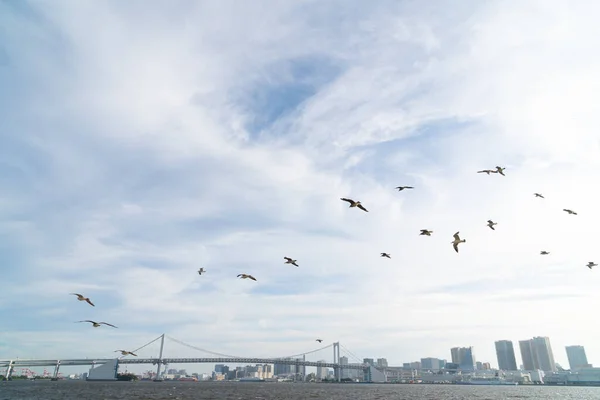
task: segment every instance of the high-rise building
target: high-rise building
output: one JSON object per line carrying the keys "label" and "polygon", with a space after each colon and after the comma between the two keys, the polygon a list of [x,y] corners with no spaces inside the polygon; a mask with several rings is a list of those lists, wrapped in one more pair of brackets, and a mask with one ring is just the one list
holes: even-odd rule
{"label": "high-rise building", "polygon": [[[328,374],[328,369],[327,367],[317,366],[317,370],[316,375],[318,379],[326,379]],[[328,361],[324,360],[320,360],[317,362],[321,363],[325,363]]]}
{"label": "high-rise building", "polygon": [[532,340],[532,345],[534,348],[539,364],[539,369],[540,369],[546,372],[556,372],[557,370],[556,365],[551,346],[550,342],[548,337],[534,337]]}
{"label": "high-rise building", "polygon": [[385,368],[383,367],[388,367],[388,363],[386,358],[378,358],[376,361],[378,367]]}
{"label": "high-rise building", "polygon": [[539,369],[539,365],[535,356],[531,340],[523,340],[519,342],[520,351],[523,363],[523,370],[530,371],[534,370]]}
{"label": "high-rise building", "polygon": [[500,340],[495,342],[495,346],[499,368],[500,370],[509,371],[516,371],[517,369],[516,359],[514,351],[513,342],[509,340]]}
{"label": "high-rise building", "polygon": [[583,368],[590,367],[587,358],[584,347],[579,345],[573,345],[571,346],[566,346],[566,350],[570,368],[571,370],[575,370]]}
{"label": "high-rise building", "polygon": [[460,347],[453,347],[455,348],[451,348],[451,359],[452,363],[456,364],[460,364]]}
{"label": "high-rise building", "polygon": [[445,365],[445,360],[441,360],[436,358],[427,357],[429,358],[422,358],[420,362],[421,362],[421,369],[423,370],[438,371],[444,367]]}
{"label": "high-rise building", "polygon": [[525,370],[535,370],[539,369],[548,372],[554,372],[557,370],[551,347],[550,342],[548,337],[535,337],[529,340],[519,341],[521,353]]}
{"label": "high-rise building", "polygon": [[364,364],[375,366],[376,365],[373,358],[364,358],[363,361]]}
{"label": "high-rise building", "polygon": [[472,371],[476,369],[476,360],[474,351],[474,347],[468,347],[464,348],[461,348],[460,357],[460,369],[468,371]]}
{"label": "high-rise building", "polygon": [[473,347],[456,347],[451,349],[452,363],[460,365],[460,369],[465,370],[471,370],[471,371],[476,369],[476,361]]}

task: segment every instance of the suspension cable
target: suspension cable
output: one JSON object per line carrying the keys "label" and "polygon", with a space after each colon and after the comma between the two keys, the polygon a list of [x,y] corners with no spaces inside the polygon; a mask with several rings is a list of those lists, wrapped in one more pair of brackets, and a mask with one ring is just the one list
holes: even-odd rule
{"label": "suspension cable", "polygon": [[232,358],[245,358],[243,357],[235,356],[214,352],[190,345],[179,340],[173,338],[169,336],[165,335],[167,338],[177,343],[196,350],[206,353],[219,356],[221,357]]}
{"label": "suspension cable", "polygon": [[[146,347],[160,339],[163,336],[161,335],[159,336],[153,340],[142,346],[138,348],[131,351],[133,353],[134,353]],[[127,355],[123,355],[118,358],[122,358],[126,356]]]}
{"label": "suspension cable", "polygon": [[361,363],[363,363],[363,360],[362,360],[358,357],[352,352],[344,346],[341,344],[340,343],[340,347],[346,352],[350,355],[356,360]]}
{"label": "suspension cable", "polygon": [[[250,358],[248,357],[243,357],[224,354],[211,351],[194,346],[181,341],[177,339],[171,337],[167,335],[165,335],[166,338],[184,346],[206,353],[222,357],[231,358]],[[271,359],[280,359],[293,358],[314,353],[332,347],[332,343],[328,345],[318,349],[301,353],[283,357],[268,358]]]}
{"label": "suspension cable", "polygon": [[328,345],[323,347],[315,350],[301,353],[289,356],[283,357],[277,357],[273,359],[278,359],[293,358],[304,355],[312,354],[313,353],[329,348],[333,346],[334,345],[330,344]]}

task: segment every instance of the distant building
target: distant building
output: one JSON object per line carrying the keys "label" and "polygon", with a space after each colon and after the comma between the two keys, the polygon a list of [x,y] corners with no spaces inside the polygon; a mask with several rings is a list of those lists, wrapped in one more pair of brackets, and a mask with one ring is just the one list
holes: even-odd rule
{"label": "distant building", "polygon": [[496,353],[499,367],[500,370],[509,371],[516,371],[517,369],[516,359],[514,351],[513,342],[509,340],[500,340],[495,342]]}
{"label": "distant building", "polygon": [[584,347],[579,345],[573,345],[571,346],[566,346],[566,350],[570,368],[572,371],[584,368],[591,368],[591,366],[588,362]]}
{"label": "distant building", "polygon": [[[316,375],[317,379],[321,380],[323,379],[327,379],[328,373],[328,369],[327,367],[317,366],[317,370]],[[320,360],[317,362],[322,363],[327,363],[327,361],[325,360]]]}
{"label": "distant building", "polygon": [[534,350],[533,349],[531,340],[523,340],[519,342],[519,346],[523,364],[523,369],[527,371],[533,371],[539,369],[539,364],[537,363],[537,359],[534,354]]}
{"label": "distant building", "polygon": [[473,347],[455,347],[451,349],[452,364],[458,364],[460,369],[467,371],[472,371],[476,369],[476,361]]}
{"label": "distant building", "polygon": [[388,367],[388,363],[386,358],[378,358],[377,361],[377,367],[379,367],[383,368]]}
{"label": "distant building", "polygon": [[524,369],[529,371],[540,370],[547,372],[556,372],[557,369],[549,339],[548,337],[535,337],[529,340],[519,341],[519,344],[523,361]]}
{"label": "distant building", "polygon": [[375,366],[376,365],[374,359],[372,358],[364,358],[363,361],[364,364]]}
{"label": "distant building", "polygon": [[421,362],[421,369],[423,370],[438,371],[443,368],[445,364],[445,360],[441,360],[437,358],[433,358],[429,357],[427,358],[422,358],[420,362]]}
{"label": "distant building", "polygon": [[491,364],[488,362],[484,362],[482,365],[482,369],[485,370],[491,370],[492,368],[491,369]]}

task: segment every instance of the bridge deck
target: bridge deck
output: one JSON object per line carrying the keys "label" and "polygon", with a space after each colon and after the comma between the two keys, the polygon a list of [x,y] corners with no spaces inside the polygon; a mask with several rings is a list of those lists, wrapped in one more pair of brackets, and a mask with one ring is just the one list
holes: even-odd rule
{"label": "bridge deck", "polygon": [[[281,359],[249,358],[163,358],[161,362],[163,364],[205,363],[224,364],[230,363],[243,364],[270,364],[293,365],[349,369],[356,369],[361,370],[367,368],[367,365],[346,365],[308,361]],[[54,366],[58,364],[62,366],[73,366],[103,364],[115,359],[83,359],[47,360],[19,359],[17,360],[0,360],[0,367],[7,367],[12,363],[13,368],[26,367],[31,367]],[[152,358],[129,358],[125,359],[119,359],[119,364],[157,364],[158,359]]]}

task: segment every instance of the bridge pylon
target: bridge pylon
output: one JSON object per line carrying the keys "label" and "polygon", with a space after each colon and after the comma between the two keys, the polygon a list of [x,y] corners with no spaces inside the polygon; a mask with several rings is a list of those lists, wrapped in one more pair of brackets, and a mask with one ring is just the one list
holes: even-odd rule
{"label": "bridge pylon", "polygon": [[163,358],[164,338],[165,334],[163,333],[161,337],[161,343],[160,348],[159,357],[157,361],[157,369],[156,376],[154,380],[154,382],[160,382],[162,381],[160,373],[161,373],[161,365],[163,362]]}

